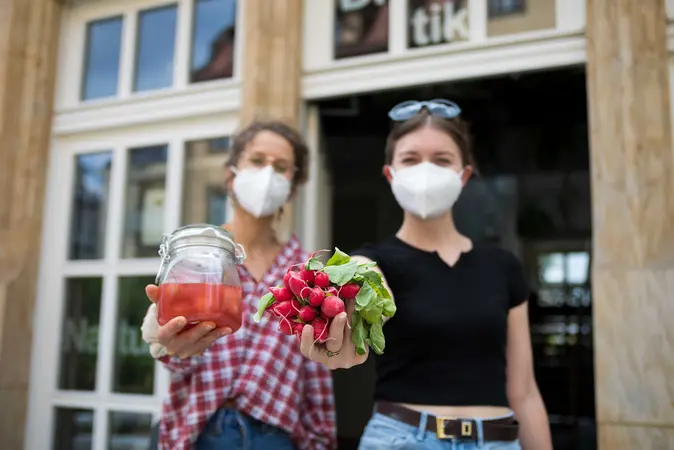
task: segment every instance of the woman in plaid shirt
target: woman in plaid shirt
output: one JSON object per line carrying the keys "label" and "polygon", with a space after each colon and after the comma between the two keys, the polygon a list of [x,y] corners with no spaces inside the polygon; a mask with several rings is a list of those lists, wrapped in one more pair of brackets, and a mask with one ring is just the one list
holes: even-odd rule
{"label": "woman in plaid shirt", "polygon": [[170,397],[164,402],[159,432],[160,450],[215,449],[280,450],[290,449],[319,450],[336,448],[336,428],[331,373],[326,367],[301,356],[295,337],[279,333],[275,322],[266,317],[257,325],[252,319],[259,298],[268,291],[268,287],[281,284],[286,267],[306,261],[307,256],[294,235],[286,244],[278,241],[273,225],[283,206],[307,177],[308,149],[300,133],[280,122],[255,122],[241,131],[234,139],[226,171],[226,187],[232,195],[235,212],[232,222],[225,226],[246,249],[247,257],[244,266],[239,268],[244,298],[243,326],[234,334],[228,329],[214,329],[213,323],[203,323],[181,333],[187,322],[179,316],[160,328],[156,319],[157,286],[149,285],[145,291],[152,302],[143,324],[143,339],[149,343],[152,355],[163,363],[171,373]]}

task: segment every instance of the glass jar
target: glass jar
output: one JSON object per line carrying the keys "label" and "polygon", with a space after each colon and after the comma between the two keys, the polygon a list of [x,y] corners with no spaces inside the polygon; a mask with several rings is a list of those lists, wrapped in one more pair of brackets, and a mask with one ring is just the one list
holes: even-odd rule
{"label": "glass jar", "polygon": [[245,258],[245,251],[241,245],[235,243],[231,234],[219,227],[206,224],[193,224],[179,228],[169,235],[164,235],[159,251],[162,261],[155,281],[159,287],[159,295],[157,304],[159,325],[164,325],[172,319],[181,316],[185,317],[189,326],[193,326],[200,322],[211,321],[218,327],[229,327],[233,332],[239,329],[242,323],[242,291],[237,265],[242,264]]}

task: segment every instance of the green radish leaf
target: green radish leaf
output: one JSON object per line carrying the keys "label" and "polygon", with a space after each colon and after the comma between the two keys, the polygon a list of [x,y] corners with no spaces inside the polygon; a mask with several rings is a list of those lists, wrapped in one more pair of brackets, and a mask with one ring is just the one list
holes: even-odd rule
{"label": "green radish leaf", "polygon": [[356,304],[356,309],[361,310],[366,308],[372,303],[376,302],[377,298],[377,293],[370,284],[366,282],[362,285],[355,298]]}
{"label": "green radish leaf", "polygon": [[382,314],[386,317],[390,317],[389,318],[394,316],[397,310],[397,308],[393,300],[389,299],[384,302],[383,306],[383,310]]}
{"label": "green radish leaf", "polygon": [[375,352],[380,355],[383,354],[385,347],[385,339],[381,322],[372,324],[369,330],[369,344]]}
{"label": "green radish leaf", "polygon": [[387,299],[391,299],[391,296],[388,290],[384,287],[383,280],[381,274],[373,270],[365,272],[358,274],[369,284],[370,284],[380,297]]}
{"label": "green radish leaf", "polygon": [[364,272],[372,271],[373,268],[377,266],[377,262],[369,262],[367,263],[359,263],[358,273],[366,273]]}
{"label": "green radish leaf", "polygon": [[331,283],[341,286],[349,282],[354,276],[357,270],[357,263],[350,261],[340,265],[328,265],[322,269],[327,274]]}
{"label": "green radish leaf", "polygon": [[351,259],[349,255],[343,252],[336,247],[335,248],[335,252],[327,262],[325,266],[336,266],[345,264],[350,263]]}
{"label": "green radish leaf", "polygon": [[255,323],[259,323],[261,320],[264,313],[275,301],[275,297],[271,293],[267,293],[259,300],[257,313],[254,315],[254,319]]}
{"label": "green radish leaf", "polygon": [[311,257],[307,262],[305,266],[306,269],[311,270],[321,270],[324,266],[322,262],[317,258],[315,257]]}
{"label": "green radish leaf", "polygon": [[362,319],[360,315],[357,311],[354,311],[351,318],[351,339],[354,344],[356,351],[359,355],[365,355],[367,350],[366,345],[366,341],[367,335]]}
{"label": "green radish leaf", "polygon": [[382,319],[382,307],[378,305],[369,305],[368,307],[361,310],[360,313],[364,320],[370,324],[380,323]]}

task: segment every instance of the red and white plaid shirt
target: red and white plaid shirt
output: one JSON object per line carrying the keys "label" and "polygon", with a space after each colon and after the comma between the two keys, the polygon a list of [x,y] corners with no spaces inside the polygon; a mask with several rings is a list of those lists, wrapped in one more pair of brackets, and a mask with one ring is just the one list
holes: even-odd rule
{"label": "red and white plaid shirt", "polygon": [[233,400],[239,411],[265,423],[286,430],[300,450],[326,450],[336,448],[336,423],[331,373],[328,368],[302,357],[296,337],[281,334],[278,330],[278,321],[266,314],[258,325],[252,319],[256,312],[259,298],[268,292],[268,287],[281,284],[286,268],[304,261],[309,257],[301,248],[297,239],[294,235],[281,251],[276,260],[261,282],[256,282],[244,268],[239,269],[244,297],[243,304],[243,325],[238,331],[217,341],[202,355],[181,360],[175,357],[164,357],[160,359],[171,372],[170,397],[164,402],[161,420],[159,441],[161,450],[191,450],[211,415],[226,401]]}

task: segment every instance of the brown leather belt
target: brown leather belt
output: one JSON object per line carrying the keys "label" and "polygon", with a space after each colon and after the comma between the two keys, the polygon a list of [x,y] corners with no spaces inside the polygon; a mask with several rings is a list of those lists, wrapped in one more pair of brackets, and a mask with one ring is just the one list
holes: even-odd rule
{"label": "brown leather belt", "polygon": [[[471,419],[451,418],[428,415],[426,429],[436,434],[439,439],[468,440],[478,440],[476,420]],[[518,439],[519,426],[514,418],[506,418],[502,419],[482,419],[483,439],[486,443],[495,441],[510,442]],[[376,412],[412,426],[418,426],[423,415],[419,412],[394,403],[384,402],[378,402],[375,407]]]}
{"label": "brown leather belt", "polygon": [[221,409],[238,409],[238,407],[235,399],[227,399],[229,400],[225,400],[220,406]]}

